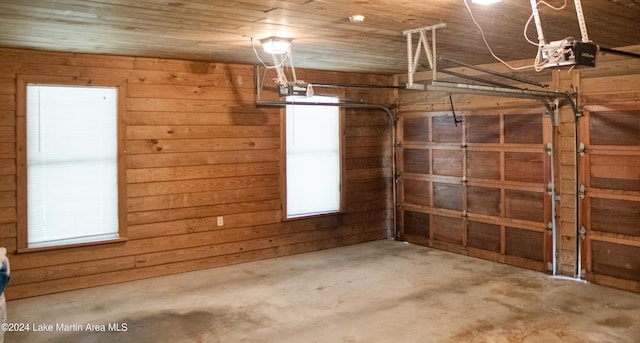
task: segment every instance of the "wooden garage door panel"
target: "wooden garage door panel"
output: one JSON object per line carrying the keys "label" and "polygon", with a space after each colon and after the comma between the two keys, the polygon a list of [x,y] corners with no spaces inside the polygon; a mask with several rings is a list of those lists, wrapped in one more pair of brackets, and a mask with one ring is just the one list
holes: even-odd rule
{"label": "wooden garage door panel", "polygon": [[403,185],[404,202],[406,203],[420,205],[425,206],[429,206],[430,204],[429,190],[430,184],[428,181],[418,180],[405,179]]}
{"label": "wooden garage door panel", "polygon": [[467,151],[467,177],[471,179],[477,179],[500,180],[501,175],[500,168],[500,152],[486,151]]}
{"label": "wooden garage door panel", "polygon": [[636,155],[590,155],[590,186],[597,188],[627,190],[640,191],[640,156]]}
{"label": "wooden garage door panel", "polygon": [[430,234],[430,215],[425,213],[410,211],[405,210],[403,218],[404,222],[404,230],[405,234],[419,236],[428,239]]}
{"label": "wooden garage door panel", "polygon": [[429,142],[429,124],[430,118],[426,116],[422,116],[420,117],[413,117],[403,118],[403,136],[405,141]]}
{"label": "wooden garage door panel", "polygon": [[433,175],[453,176],[457,176],[461,177],[463,174],[463,152],[460,150],[434,150],[432,154],[433,154]]}
{"label": "wooden garage door panel", "polygon": [[543,119],[542,115],[504,115],[504,142],[507,143],[534,144],[543,144]]}
{"label": "wooden garage door panel", "polygon": [[640,281],[640,247],[631,246],[599,241],[592,241],[591,246],[592,271],[596,273],[629,280]]}
{"label": "wooden garage door panel", "polygon": [[499,253],[501,249],[501,227],[497,225],[478,222],[470,221],[468,224],[467,243],[469,247],[471,247]]}
{"label": "wooden garage door panel", "polygon": [[543,233],[539,232],[533,231],[510,227],[505,227],[505,253],[508,255],[524,258],[537,261],[543,261]]}
{"label": "wooden garage door panel", "polygon": [[579,216],[583,221],[579,224],[587,229],[583,246],[586,252],[582,258],[587,270],[587,278],[591,281],[619,288],[640,292],[640,248],[637,241],[640,236],[640,199],[636,196],[640,189],[640,111],[635,102],[632,106],[628,104],[602,105],[596,108],[607,108],[607,111],[590,111],[588,105],[585,109],[587,125],[581,125],[580,141],[585,143],[587,147],[584,162],[580,164],[581,183],[587,186],[584,201],[581,206],[585,215]]}
{"label": "wooden garage door panel", "polygon": [[545,176],[544,172],[544,165],[545,153],[531,153],[509,152],[505,154],[505,179],[509,181],[514,181],[534,183],[544,183]]}
{"label": "wooden garage door panel", "polygon": [[432,229],[433,233],[433,239],[439,241],[456,244],[458,245],[462,245],[463,222],[462,218],[455,218],[439,216],[433,216],[433,225]]}
{"label": "wooden garage door panel", "polygon": [[434,207],[444,209],[462,211],[462,185],[439,183],[434,182],[433,187]]}
{"label": "wooden garage door panel", "polygon": [[429,150],[423,149],[403,149],[403,167],[405,172],[416,173],[429,174],[430,165],[429,158]]}
{"label": "wooden garage door panel", "polygon": [[[544,128],[550,121],[542,116],[543,108],[534,115],[530,107],[514,113],[514,109],[491,112],[486,110],[466,112],[463,124],[456,126],[452,117],[441,112],[419,113],[412,112],[404,119],[400,137],[405,145],[401,146],[401,172],[408,174],[401,178],[402,203],[407,205],[402,214],[403,224],[401,230],[411,242],[458,253],[462,253],[537,270],[544,270],[550,253],[543,250],[551,247],[548,236],[542,232],[542,225],[546,225],[551,207],[546,188],[550,172],[548,156],[545,149],[551,131]],[[508,227],[509,251],[505,250],[507,246],[506,227]],[[468,143],[464,149],[462,143]]]}
{"label": "wooden garage door panel", "polygon": [[538,192],[515,190],[506,190],[505,193],[506,217],[516,219],[538,222],[544,222],[544,193]]}
{"label": "wooden garage door panel", "polygon": [[499,217],[501,214],[501,190],[498,188],[494,188],[475,186],[467,186],[467,210],[471,213],[477,213]]}
{"label": "wooden garage door panel", "polygon": [[455,126],[453,117],[449,116],[436,116],[431,119],[433,119],[433,139],[432,137],[433,142],[451,142],[458,143],[462,142],[462,125]]}
{"label": "wooden garage door panel", "polygon": [[620,111],[594,112],[590,114],[589,126],[590,134],[590,144],[599,145],[640,145],[640,110],[632,110],[630,111]]}
{"label": "wooden garage door panel", "polygon": [[590,228],[591,230],[621,234],[633,236],[640,236],[640,201],[631,201],[610,199],[596,198],[591,197],[590,200]]}
{"label": "wooden garage door panel", "polygon": [[465,118],[467,130],[467,143],[499,143],[501,134],[500,129],[500,116],[496,115],[492,115],[490,116],[469,116]]}

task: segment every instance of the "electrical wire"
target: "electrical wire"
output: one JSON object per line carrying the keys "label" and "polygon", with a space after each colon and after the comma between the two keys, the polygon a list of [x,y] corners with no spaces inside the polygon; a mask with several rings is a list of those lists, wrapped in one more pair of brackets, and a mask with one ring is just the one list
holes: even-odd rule
{"label": "electrical wire", "polygon": [[523,33],[525,40],[529,43],[533,45],[539,46],[540,44],[539,42],[535,42],[530,39],[527,34],[528,28],[530,23],[534,16],[532,12],[524,27]]}
{"label": "electrical wire", "polygon": [[277,78],[274,78],[274,82],[280,84],[284,84],[288,83],[283,69],[285,68],[285,63],[288,59],[290,62],[290,66],[293,77],[295,82],[297,82],[297,79],[294,66],[293,67],[291,47],[289,47],[285,53],[279,54],[271,54],[275,65],[270,66],[265,63],[259,55],[256,49],[253,41],[253,37],[250,38],[252,48],[256,57],[264,67],[266,69],[275,69],[277,73]]}
{"label": "electrical wire", "polygon": [[472,20],[475,25],[479,30],[483,41],[484,41],[485,45],[492,56],[498,61],[512,70],[521,70],[531,68],[533,67],[533,65],[529,66],[517,67],[513,67],[503,60],[496,55],[491,48],[487,41],[483,30],[475,18],[467,1],[468,0],[463,0],[466,8]]}
{"label": "electrical wire", "polygon": [[[533,68],[537,71],[544,69],[544,64],[550,60],[551,56],[541,61],[541,56],[542,44],[534,42],[527,36],[527,30],[533,17],[533,12],[527,21],[524,28],[523,33],[525,40],[529,43],[538,47],[537,52],[532,65],[530,65],[519,67],[513,67],[495,54],[488,43],[483,30],[475,18],[469,5],[467,0],[463,0],[466,8],[473,22],[480,32],[483,42],[492,56],[498,61],[510,69],[515,71]],[[564,0],[563,5],[559,6],[554,6],[543,0],[537,2],[537,5],[544,5],[554,10],[558,11],[567,7],[567,0]],[[565,44],[571,37],[567,37],[562,42],[561,46]],[[557,52],[554,56],[558,57]]]}
{"label": "electrical wire", "polygon": [[284,65],[285,61],[289,58],[290,54],[287,50],[286,56],[277,64],[273,66],[270,66],[265,63],[261,58],[258,53],[255,47],[255,45],[253,41],[253,37],[250,38],[251,42],[251,45],[256,57],[259,61],[265,68],[270,69],[282,68]]}
{"label": "electrical wire", "polygon": [[[541,61],[541,52],[542,46],[540,42],[537,43],[532,41],[527,35],[528,27],[534,15],[532,13],[525,25],[523,33],[525,38],[529,43],[538,47],[536,56],[534,60],[534,70],[538,72],[544,69],[544,65],[553,57],[558,57],[559,52],[558,51],[553,55],[549,56],[545,59]],[[556,11],[563,10],[567,5],[567,0],[565,0],[561,6],[554,6],[545,1],[541,0],[536,3],[536,6],[544,5]],[[562,40],[560,47],[564,46],[572,37],[567,37]]]}
{"label": "electrical wire", "polygon": [[536,71],[538,72],[544,69],[544,67],[545,63],[546,63],[553,58],[557,58],[558,57],[566,52],[563,47],[569,42],[575,40],[573,39],[575,38],[570,36],[563,39],[559,45],[559,47],[555,52],[554,54],[550,55],[545,59],[542,61],[540,61],[540,57],[541,55],[539,51],[537,55],[536,54],[535,64],[534,66]]}
{"label": "electrical wire", "polygon": [[[535,42],[530,39],[527,34],[528,28],[534,15],[532,13],[526,23],[524,27],[523,33],[524,37],[530,44],[538,46],[540,42]],[[557,11],[563,10],[567,5],[567,0],[564,0],[564,2],[562,6],[560,6],[556,7],[550,4],[545,1],[539,1],[537,2],[537,6],[542,5],[540,4],[545,5],[550,8]]]}
{"label": "electrical wire", "polygon": [[538,1],[538,5],[542,4],[545,5],[550,8],[557,11],[563,10],[567,5],[567,0],[564,0],[564,1],[563,5],[557,7],[550,4],[545,1],[541,0],[542,1]]}

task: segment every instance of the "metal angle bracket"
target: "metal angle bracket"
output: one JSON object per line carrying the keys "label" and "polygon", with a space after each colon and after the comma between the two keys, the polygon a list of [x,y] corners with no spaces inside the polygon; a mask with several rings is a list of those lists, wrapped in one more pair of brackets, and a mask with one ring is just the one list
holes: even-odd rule
{"label": "metal angle bracket", "polygon": [[551,121],[552,119],[552,126],[557,127],[559,126],[559,114],[560,104],[560,100],[559,98],[555,98],[554,101],[552,108],[553,110],[551,114],[552,114]]}
{"label": "metal angle bracket", "polygon": [[[423,84],[420,84],[412,83],[410,86],[408,82],[406,85],[406,89],[415,90],[425,90],[426,88],[427,87]],[[413,78],[412,76],[411,78]],[[413,83],[413,80],[412,81]]]}
{"label": "metal angle bracket", "polygon": [[[424,49],[429,65],[433,72],[433,80],[436,80],[436,74],[437,70],[436,63],[436,29],[446,27],[446,23],[441,23],[436,25],[403,31],[403,35],[407,37],[407,48],[408,70],[408,76],[407,89],[415,89],[424,90],[424,88],[414,88],[414,76],[417,68],[420,55],[421,48],[425,48]],[[413,50],[413,38],[414,34],[418,34],[419,38],[415,52]],[[430,30],[432,34],[432,46],[429,45],[427,34]]]}
{"label": "metal angle bracket", "polygon": [[571,104],[574,109],[574,115],[576,120],[584,116],[584,111],[580,110],[579,95],[579,88],[574,86],[573,92],[569,94],[567,98],[571,100],[573,104]]}
{"label": "metal angle bracket", "polygon": [[559,126],[559,108],[562,106],[559,98],[555,98],[552,102],[547,99],[539,99],[546,108],[546,112],[544,113],[544,117],[551,119],[551,124],[555,127]]}

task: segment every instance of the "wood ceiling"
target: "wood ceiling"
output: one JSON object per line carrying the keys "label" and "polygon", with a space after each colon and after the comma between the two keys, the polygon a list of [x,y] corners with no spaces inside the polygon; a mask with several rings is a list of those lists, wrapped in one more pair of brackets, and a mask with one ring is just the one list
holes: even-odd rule
{"label": "wood ceiling", "polygon": [[[193,0],[0,0],[0,46],[60,51],[257,64],[257,60],[251,48],[250,37],[258,39],[272,35],[293,38],[293,57],[295,67],[326,70],[381,73],[407,73],[407,44],[401,31],[444,23],[446,27],[437,31],[437,54],[474,65],[494,62],[461,0],[243,0],[239,1]],[[526,0],[505,0],[490,7],[468,2],[496,55],[506,60],[533,58],[537,48],[527,43],[522,35],[525,24],[531,13],[530,2]],[[640,0],[584,0],[582,4],[590,39],[601,46],[615,48],[640,44]],[[543,28],[548,41],[563,39],[568,36],[581,38],[573,1],[569,0],[565,10],[555,11],[545,6],[540,7]],[[363,23],[351,23],[348,18],[356,13],[367,17]],[[535,28],[532,23],[527,31],[530,39],[537,40]],[[561,6],[564,0],[546,0],[552,5]]]}

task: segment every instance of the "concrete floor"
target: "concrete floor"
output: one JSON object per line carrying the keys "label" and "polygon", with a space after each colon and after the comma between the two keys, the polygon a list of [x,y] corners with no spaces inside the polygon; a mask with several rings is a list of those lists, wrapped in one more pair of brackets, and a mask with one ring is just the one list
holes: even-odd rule
{"label": "concrete floor", "polygon": [[[6,332],[5,342],[341,342],[635,342],[640,341],[640,295],[585,283],[550,278],[544,274],[399,242],[379,241],[369,243],[280,258],[52,295],[8,302],[8,321],[42,328],[53,327],[52,332]],[[88,331],[87,324],[96,326],[108,332]],[[116,326],[127,331],[109,331],[109,325]]]}

